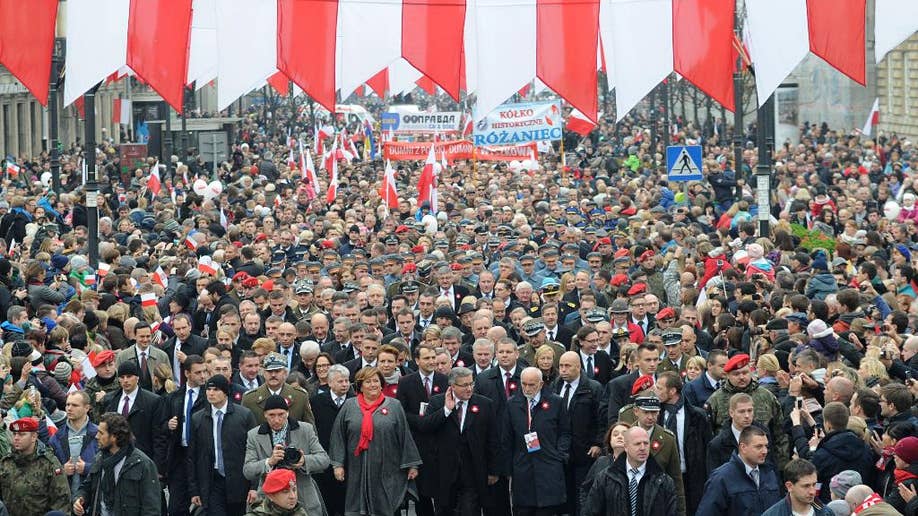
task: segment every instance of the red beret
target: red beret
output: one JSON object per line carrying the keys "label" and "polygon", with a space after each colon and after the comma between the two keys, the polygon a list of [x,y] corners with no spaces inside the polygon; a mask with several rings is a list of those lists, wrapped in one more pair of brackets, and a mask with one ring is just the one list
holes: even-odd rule
{"label": "red beret", "polygon": [[627,249],[622,248],[616,251],[613,256],[615,258],[630,257],[630,251]]}
{"label": "red beret", "polygon": [[639,393],[645,390],[653,387],[654,383],[654,379],[652,375],[643,375],[638,377],[633,384],[631,391],[631,395],[635,396]]}
{"label": "red beret", "polygon": [[267,280],[262,284],[262,288],[264,288],[267,292],[271,292],[273,290],[274,286],[273,280]]}
{"label": "red beret", "polygon": [[98,367],[107,362],[115,359],[115,353],[111,350],[103,350],[95,355],[91,362],[93,368]]}
{"label": "red beret", "polygon": [[409,231],[409,228],[405,225],[400,225],[396,227],[395,232],[396,234],[405,233]]}
{"label": "red beret", "polygon": [[742,369],[748,365],[750,361],[750,358],[748,354],[737,354],[728,360],[728,361],[724,367],[724,372],[728,373],[738,369]]}
{"label": "red beret", "polygon": [[257,278],[250,276],[243,280],[243,286],[247,288],[256,288],[259,286],[259,282]]}
{"label": "red beret", "polygon": [[32,417],[24,417],[12,422],[9,426],[11,432],[38,432],[39,426],[38,420]]}
{"label": "red beret", "polygon": [[244,271],[240,271],[240,272],[235,273],[232,278],[233,281],[241,280],[243,281],[251,276],[248,273]]}
{"label": "red beret", "polygon": [[256,242],[265,241],[268,239],[267,235],[264,233],[261,233],[257,234],[254,241]]}
{"label": "red beret", "polygon": [[629,277],[625,274],[615,274],[610,280],[610,286],[617,287],[625,284],[629,282]]}
{"label": "red beret", "polygon": [[655,256],[655,254],[653,250],[646,250],[640,255],[639,260],[639,261],[643,261],[646,259],[651,258]]}
{"label": "red beret", "polygon": [[413,247],[412,246],[411,251],[412,253],[421,254],[425,253],[425,249],[423,245],[417,245]]}
{"label": "red beret", "polygon": [[633,296],[646,293],[647,289],[647,285],[644,283],[637,283],[631,287],[627,292],[627,296]]}
{"label": "red beret", "polygon": [[413,273],[417,271],[417,267],[414,263],[408,263],[403,266],[402,270],[402,274],[411,273]]}
{"label": "red beret", "polygon": [[326,240],[322,240],[320,244],[321,248],[326,249],[330,249],[335,247],[335,245],[334,241],[327,239]]}
{"label": "red beret", "polygon": [[659,311],[655,317],[656,320],[660,320],[668,318],[676,318],[675,310],[671,307],[666,307]]}
{"label": "red beret", "polygon": [[450,265],[450,269],[454,271],[461,271],[463,268],[461,264],[457,263],[453,263]]}
{"label": "red beret", "polygon": [[265,494],[273,494],[281,492],[291,488],[295,488],[297,484],[295,474],[292,470],[286,469],[275,469],[266,475],[262,488]]}
{"label": "red beret", "polygon": [[241,248],[243,247],[243,243],[240,241],[233,241],[232,244],[234,246],[237,248]]}

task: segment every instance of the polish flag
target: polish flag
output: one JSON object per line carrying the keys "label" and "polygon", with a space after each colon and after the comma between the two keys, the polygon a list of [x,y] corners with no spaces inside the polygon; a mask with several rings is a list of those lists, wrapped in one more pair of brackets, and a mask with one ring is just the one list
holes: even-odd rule
{"label": "polish flag", "polygon": [[596,124],[588,119],[589,118],[577,109],[573,109],[567,121],[566,126],[567,129],[585,137],[592,131]]}
{"label": "polish flag", "polygon": [[196,250],[199,245],[197,241],[192,236],[197,232],[193,231],[186,235],[185,242],[186,247],[192,250]]}
{"label": "polish flag", "polygon": [[149,292],[151,293],[145,293],[141,294],[141,303],[142,307],[156,307],[157,303],[156,293]]}
{"label": "polish flag", "polygon": [[335,135],[336,131],[334,127],[330,125],[324,125],[316,129],[316,133],[319,141],[323,141]]}
{"label": "polish flag", "polygon": [[132,100],[118,98],[113,100],[112,119],[113,123],[118,124],[129,125],[130,123],[132,107]]}
{"label": "polish flag", "polygon": [[311,188],[307,190],[309,200],[314,199],[318,188],[318,180],[314,163],[309,152],[304,150],[301,141],[300,146],[300,151],[301,171],[303,178]]}
{"label": "polish flag", "polygon": [[472,134],[473,130],[473,118],[470,112],[463,115],[464,121],[462,132],[462,137],[464,138]]}
{"label": "polish flag", "polygon": [[6,172],[9,177],[18,177],[20,171],[20,167],[16,164],[10,161],[7,161]]}
{"label": "polish flag", "polygon": [[216,277],[217,271],[217,265],[213,261],[212,257],[205,255],[199,259],[198,266],[199,271],[205,274],[209,274]]}
{"label": "polish flag", "polygon": [[159,285],[165,289],[168,283],[168,277],[165,273],[161,266],[159,266],[154,272],[151,279],[155,283]]}
{"label": "polish flag", "polygon": [[880,112],[879,111],[879,99],[877,98],[874,102],[869,115],[865,124],[861,132],[866,136],[870,136],[874,127],[878,125]]}
{"label": "polish flag", "polygon": [[104,278],[108,273],[111,267],[108,263],[99,262],[98,266],[97,271],[98,276]]}
{"label": "polish flag", "polygon": [[394,175],[394,171],[389,160],[387,160],[386,165],[385,172],[382,185],[380,189],[380,196],[386,204],[390,210],[398,208],[397,191],[395,179]]}
{"label": "polish flag", "polygon": [[150,174],[147,181],[147,189],[152,192],[154,197],[158,196],[161,190],[162,186],[161,181],[158,170],[159,166],[158,161],[150,168]]}
{"label": "polish flag", "polygon": [[83,279],[83,283],[87,286],[92,286],[96,284],[96,275],[94,274],[87,274]]}
{"label": "polish flag", "polygon": [[435,147],[432,143],[428,156],[420,176],[418,186],[418,203],[419,205],[425,201],[430,201],[431,213],[436,213],[436,176],[434,166],[436,164]]}
{"label": "polish flag", "polygon": [[329,204],[333,203],[336,198],[338,182],[337,145],[338,143],[336,139],[335,142],[330,150],[326,159],[326,170],[329,172],[330,178],[328,189],[326,193],[326,203]]}

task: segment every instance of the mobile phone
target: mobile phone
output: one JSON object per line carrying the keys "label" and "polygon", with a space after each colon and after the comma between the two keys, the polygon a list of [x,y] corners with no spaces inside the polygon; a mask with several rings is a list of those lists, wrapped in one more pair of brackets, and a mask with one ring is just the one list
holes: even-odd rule
{"label": "mobile phone", "polygon": [[803,397],[799,396],[795,399],[796,407],[799,411],[803,409],[803,401],[804,403]]}

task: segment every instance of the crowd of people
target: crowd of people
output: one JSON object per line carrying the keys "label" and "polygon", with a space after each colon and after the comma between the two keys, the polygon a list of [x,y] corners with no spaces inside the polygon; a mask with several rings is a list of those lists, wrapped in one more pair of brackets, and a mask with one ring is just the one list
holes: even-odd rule
{"label": "crowd of people", "polygon": [[[95,150],[101,186],[98,263],[91,263],[78,145],[62,157],[64,192],[50,192],[48,156],[21,157],[19,175],[4,178],[0,213],[1,377],[0,514],[151,515],[381,515],[412,511],[419,516],[782,515],[918,515],[918,308],[917,153],[912,142],[890,135],[872,139],[806,123],[799,140],[776,147],[769,232],[760,235],[750,181],[758,156],[749,142],[738,165],[724,133],[675,118],[679,131],[650,127],[646,113],[602,122],[585,138],[567,135],[565,157],[549,151],[534,164],[454,162],[438,168],[437,202],[417,202],[421,162],[395,163],[398,207],[388,207],[379,197],[384,161],[361,159],[363,129],[341,120],[327,122],[357,137],[358,156],[338,162],[337,194],[329,203],[327,171],[315,185],[304,179],[289,133],[314,146],[310,114],[286,105],[269,118],[252,109],[237,126],[231,159],[213,169],[193,151],[160,164],[154,157],[133,170],[105,137]],[[683,185],[668,181],[662,157],[668,143],[704,144],[704,180]],[[202,177],[221,186],[201,194],[192,187]],[[161,190],[147,180],[157,165]]]}

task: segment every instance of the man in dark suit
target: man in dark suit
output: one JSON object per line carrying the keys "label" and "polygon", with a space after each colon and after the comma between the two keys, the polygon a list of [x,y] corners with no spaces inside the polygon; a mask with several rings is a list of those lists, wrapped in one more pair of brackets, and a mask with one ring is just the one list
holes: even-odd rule
{"label": "man in dark suit", "polygon": [[609,424],[615,423],[618,419],[620,409],[628,403],[634,381],[640,376],[649,375],[655,376],[657,366],[659,362],[660,351],[652,344],[644,343],[637,348],[638,360],[638,370],[629,374],[618,377],[609,382],[606,387],[606,398],[608,399],[607,414]]}
{"label": "man in dark suit", "polygon": [[560,324],[558,320],[558,305],[553,303],[544,303],[541,308],[541,314],[546,330],[546,337],[549,342],[557,342],[563,346],[567,350],[572,350],[572,342],[574,334],[570,329]]}
{"label": "man in dark suit", "polygon": [[599,351],[598,349],[601,339],[598,331],[595,326],[586,326],[578,330],[576,339],[578,348],[577,353],[581,363],[581,370],[586,377],[596,381],[604,387],[609,381],[614,367],[613,361],[605,351]]}
{"label": "man in dark suit", "polygon": [[160,453],[165,457],[165,469],[169,490],[169,516],[188,515],[191,497],[187,490],[187,455],[190,436],[192,415],[209,406],[201,388],[206,378],[206,368],[203,358],[197,355],[188,355],[182,363],[186,383],[164,399],[164,422],[161,429],[164,439],[160,440],[159,446],[166,449]]}
{"label": "man in dark suit", "polygon": [[474,382],[470,369],[458,367],[451,370],[449,377],[449,387],[446,392],[432,396],[424,416],[419,419],[419,428],[422,433],[431,437],[437,444],[434,455],[425,472],[433,477],[431,481],[437,488],[435,497],[438,516],[458,514],[464,516],[481,514],[481,507],[491,505],[489,486],[498,482],[499,423],[494,412],[494,403],[486,397],[473,393]]}
{"label": "man in dark suit", "polygon": [[204,507],[205,513],[232,516],[241,516],[245,510],[246,500],[254,493],[252,484],[243,476],[243,469],[248,431],[258,425],[252,413],[244,406],[229,402],[230,384],[226,377],[218,374],[210,378],[205,385],[207,401],[210,405],[193,415],[187,457],[187,482],[192,504]]}
{"label": "man in dark suit", "polygon": [[301,358],[299,352],[299,347],[296,342],[297,333],[296,328],[291,322],[284,322],[279,325],[275,333],[277,341],[277,350],[286,363],[288,371],[295,371],[301,366]]}
{"label": "man in dark suit", "polygon": [[[334,422],[342,404],[346,399],[355,396],[350,390],[349,371],[339,363],[330,367],[328,373],[328,391],[316,394],[311,399],[311,404],[315,420],[316,431],[321,445],[326,450],[330,449],[330,438]],[[336,480],[333,475],[332,467],[315,477],[325,503],[327,511],[329,516],[340,516],[344,514],[345,484]]]}
{"label": "man in dark suit", "polygon": [[377,362],[377,355],[380,345],[379,337],[373,334],[363,336],[361,343],[354,343],[360,346],[360,353],[358,357],[343,364],[351,373],[350,379],[352,381],[357,372],[364,367],[375,367]]}
{"label": "man in dark suit", "polygon": [[419,432],[419,420],[425,415],[431,396],[445,392],[448,386],[447,377],[435,372],[436,351],[429,346],[418,346],[412,354],[419,371],[401,377],[398,384],[397,397],[404,409],[411,432],[421,457],[428,466],[420,466],[417,480],[418,496],[416,511],[419,516],[430,516],[434,514],[432,500],[437,491],[436,475],[427,473],[427,469],[432,469],[437,443],[431,439],[431,434]]}
{"label": "man in dark suit", "polygon": [[420,334],[415,329],[416,323],[414,313],[410,310],[406,308],[399,311],[393,315],[396,322],[397,329],[398,330],[382,338],[382,343],[386,344],[395,338],[402,338],[412,351],[420,344]]}
{"label": "man in dark suit", "polygon": [[175,336],[166,341],[162,349],[169,358],[173,373],[173,377],[178,385],[185,385],[185,371],[182,365],[187,356],[192,355],[203,356],[204,352],[208,346],[207,340],[199,336],[192,334],[192,324],[191,317],[183,312],[173,317],[172,326]]}
{"label": "man in dark suit", "polygon": [[163,450],[162,446],[156,446],[162,437],[160,431],[163,421],[163,411],[162,400],[155,394],[139,387],[139,370],[135,361],[125,361],[118,368],[118,379],[121,389],[109,393],[103,402],[106,412],[116,412],[126,417],[130,425],[135,439],[134,445],[154,461],[160,474],[164,473],[164,457],[159,453]]}
{"label": "man in dark suit", "polygon": [[238,370],[233,374],[232,383],[240,385],[248,392],[256,389],[264,383],[264,377],[259,372],[261,361],[256,353],[248,349],[241,354]]}
{"label": "man in dark suit", "polygon": [[698,408],[703,408],[709,397],[717,390],[719,385],[724,379],[724,367],[728,360],[727,354],[722,350],[715,349],[709,352],[707,358],[707,371],[694,380],[686,384],[684,390],[684,397],[686,402]]}
{"label": "man in dark suit", "polygon": [[560,480],[565,476],[565,463],[568,459],[571,443],[571,429],[562,398],[551,393],[550,389],[543,389],[542,373],[538,368],[530,367],[521,372],[520,389],[507,403],[507,415],[504,419],[501,448],[503,456],[511,458],[513,483],[513,513],[517,516],[532,516],[554,513],[555,509],[566,502],[566,486]]}
{"label": "man in dark suit", "polygon": [[446,327],[441,333],[441,341],[443,346],[447,351],[450,357],[452,367],[472,367],[474,363],[474,358],[472,354],[462,349],[462,333],[457,327]]}
{"label": "man in dark suit", "polygon": [[[506,416],[507,401],[519,390],[520,375],[523,368],[518,364],[519,353],[516,343],[511,339],[506,337],[499,340],[497,344],[497,366],[487,370],[477,376],[475,388],[476,393],[486,397],[494,402],[495,415],[498,421],[502,421]],[[498,468],[501,473],[499,480],[489,488],[489,499],[493,501],[490,507],[485,507],[485,516],[502,516],[510,513],[509,486],[509,480],[508,476],[511,468],[509,457],[502,457]],[[499,425],[502,431],[503,425]]]}
{"label": "man in dark suit", "polygon": [[602,398],[602,386],[596,381],[581,375],[580,358],[577,353],[570,351],[562,355],[559,362],[559,376],[552,387],[552,392],[560,396],[565,405],[565,415],[571,427],[571,440],[570,455],[566,463],[567,501],[567,513],[580,514],[578,491],[594,461],[601,454],[606,428],[605,404]]}
{"label": "man in dark suit", "polygon": [[208,332],[207,335],[212,342],[216,340],[217,323],[223,313],[222,308],[228,305],[234,307],[238,312],[238,305],[233,298],[226,293],[226,284],[221,280],[214,280],[209,283],[206,289],[214,305],[211,315],[207,321]]}
{"label": "man in dark suit", "polygon": [[[771,441],[768,428],[755,420],[755,408],[753,398],[745,393],[738,393],[731,396],[728,412],[730,417],[729,424],[724,424],[720,432],[711,439],[706,449],[706,471],[708,475],[716,469],[729,461],[733,453],[737,451],[739,435],[748,426],[757,426],[761,428]],[[769,451],[769,460],[774,464],[774,454]]]}
{"label": "man in dark suit", "polygon": [[454,284],[454,273],[446,265],[438,269],[436,275],[438,294],[446,297],[450,300],[452,309],[456,311],[459,307],[463,298],[469,295],[469,290],[465,287]]}
{"label": "man in dark suit", "polygon": [[660,374],[655,385],[655,390],[662,405],[658,420],[658,424],[673,433],[676,437],[675,441],[679,451],[680,465],[686,500],[686,514],[694,514],[701,500],[708,472],[705,464],[707,447],[712,437],[711,427],[706,413],[702,410],[685,403],[681,395],[683,383],[679,374],[673,371],[668,371]]}

